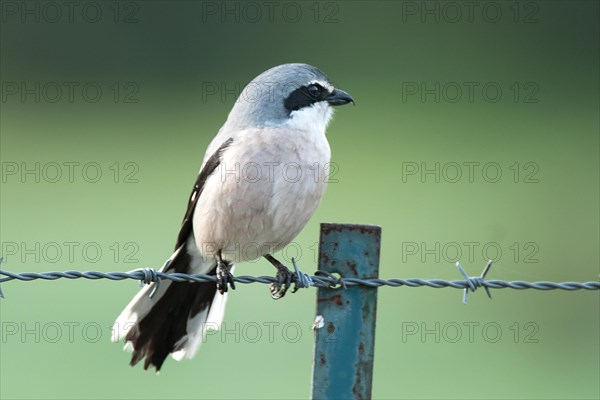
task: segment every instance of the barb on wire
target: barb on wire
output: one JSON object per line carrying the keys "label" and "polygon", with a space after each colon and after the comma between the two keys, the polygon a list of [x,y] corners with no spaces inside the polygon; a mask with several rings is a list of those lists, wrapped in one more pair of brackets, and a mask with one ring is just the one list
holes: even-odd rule
{"label": "barb on wire", "polygon": [[475,292],[478,287],[484,287],[485,290],[490,300],[492,297],[488,286],[484,286],[485,281],[485,277],[489,271],[492,265],[493,261],[489,260],[481,275],[478,277],[469,277],[466,273],[462,266],[459,262],[456,262],[456,265],[460,272],[465,278],[468,285],[469,286],[464,288],[463,301],[464,304],[467,304],[468,298],[468,290]]}
{"label": "barb on wire", "polygon": [[[443,288],[449,287],[464,290],[463,299],[464,304],[468,299],[468,290],[474,291],[479,287],[483,287],[491,299],[490,289],[499,289],[508,288],[520,290],[528,289],[545,290],[600,290],[600,282],[593,281],[585,282],[562,282],[558,283],[543,281],[536,282],[489,280],[484,280],[493,262],[488,262],[482,274],[477,277],[469,277],[458,262],[457,267],[466,280],[449,281],[437,279],[426,280],[414,278],[406,279],[393,278],[388,280],[375,278],[368,279],[345,278],[317,271],[313,277],[299,271],[294,259],[293,263],[296,274],[295,283],[297,288],[310,287],[346,288],[358,285],[375,288],[383,286],[397,287],[401,286]],[[199,274],[167,273],[157,271],[151,268],[145,268],[128,272],[71,271],[34,273],[34,272],[13,273],[0,269],[0,284],[6,282],[14,280],[27,281],[37,280],[78,279],[87,279],[96,280],[100,279],[119,280],[131,279],[138,280],[145,284],[157,282],[151,295],[155,292],[160,281],[166,279],[178,282],[216,283],[217,278],[212,275]],[[233,281],[244,284],[257,283],[269,284],[275,282],[275,277],[269,276],[236,276]]]}
{"label": "barb on wire", "polygon": [[294,293],[299,289],[303,288],[307,288],[313,285],[314,284],[312,278],[308,275],[300,271],[294,258],[291,259],[295,272],[295,284],[294,288],[292,292]]}
{"label": "barb on wire", "polygon": [[[2,288],[0,285],[0,298],[5,298],[3,292],[2,293]],[[2,261],[3,263],[3,259],[1,256],[0,259],[0,266],[1,268]],[[0,269],[0,275],[2,275],[2,270]]]}
{"label": "barb on wire", "polygon": [[140,270],[144,275],[142,279],[141,278],[139,282],[141,287],[148,284],[156,283],[149,295],[151,300],[158,289],[160,285],[161,281],[157,271],[152,268],[144,268]]}

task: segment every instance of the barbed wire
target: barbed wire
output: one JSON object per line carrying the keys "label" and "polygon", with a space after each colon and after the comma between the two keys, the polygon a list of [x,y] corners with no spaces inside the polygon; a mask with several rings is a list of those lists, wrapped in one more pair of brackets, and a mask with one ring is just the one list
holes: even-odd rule
{"label": "barbed wire", "polygon": [[[502,289],[507,288],[521,290],[527,289],[546,290],[600,290],[600,282],[593,281],[585,282],[555,282],[541,281],[535,282],[492,280],[484,279],[492,265],[492,261],[488,262],[480,276],[472,277],[468,276],[459,262],[455,264],[465,280],[450,280],[432,279],[428,280],[416,278],[403,279],[397,278],[386,279],[374,278],[365,279],[340,277],[323,271],[317,271],[312,277],[299,271],[294,260],[292,260],[296,271],[292,282],[295,284],[295,289],[313,286],[318,287],[341,288],[356,286],[364,286],[375,288],[384,286],[397,287],[405,286],[410,287],[453,288],[464,289],[463,302],[467,303],[469,290],[473,292],[480,287],[484,288],[491,299],[490,289]],[[214,275],[198,274],[172,273],[160,272],[152,268],[144,268],[127,272],[74,271],[30,272],[14,273],[0,269],[0,284],[14,280],[24,281],[68,279],[87,279],[91,280],[106,279],[116,281],[129,279],[138,280],[141,284],[160,283],[161,279],[179,282],[216,283],[218,278]],[[272,276],[234,276],[234,282],[244,284],[257,283],[268,284],[276,282],[276,278]],[[0,297],[4,297],[1,288]]]}

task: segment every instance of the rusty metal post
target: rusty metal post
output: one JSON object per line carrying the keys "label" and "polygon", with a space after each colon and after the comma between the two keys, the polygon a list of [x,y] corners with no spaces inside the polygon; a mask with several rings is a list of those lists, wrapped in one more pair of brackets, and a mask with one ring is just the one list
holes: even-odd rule
{"label": "rusty metal post", "polygon": [[[363,286],[352,286],[345,289],[319,288],[317,296],[317,315],[315,323],[316,338],[313,371],[312,399],[371,399],[377,295],[377,289]],[[335,224],[321,224],[321,230],[319,254],[319,270],[338,274],[345,278],[354,278],[365,279],[378,277],[381,231],[379,226]]]}

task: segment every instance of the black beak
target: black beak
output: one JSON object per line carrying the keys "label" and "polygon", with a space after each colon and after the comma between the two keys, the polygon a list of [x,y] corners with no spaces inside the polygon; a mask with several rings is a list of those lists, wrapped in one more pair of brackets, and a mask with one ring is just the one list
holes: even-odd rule
{"label": "black beak", "polygon": [[346,92],[340,89],[336,89],[325,99],[329,104],[333,106],[344,105],[350,103],[355,104],[354,100],[352,96]]}

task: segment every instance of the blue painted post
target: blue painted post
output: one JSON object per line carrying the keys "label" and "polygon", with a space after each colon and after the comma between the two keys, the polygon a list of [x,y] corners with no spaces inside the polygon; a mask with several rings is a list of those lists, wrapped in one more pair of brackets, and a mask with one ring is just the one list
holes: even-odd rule
{"label": "blue painted post", "polygon": [[[370,399],[371,395],[374,353],[377,289],[363,286],[353,286],[346,289],[319,288],[317,296],[317,316],[315,322],[316,337],[313,370],[312,399]],[[381,227],[365,225],[321,224],[321,229],[318,270],[341,275],[345,278],[356,278],[365,279],[378,277],[381,231]]]}

